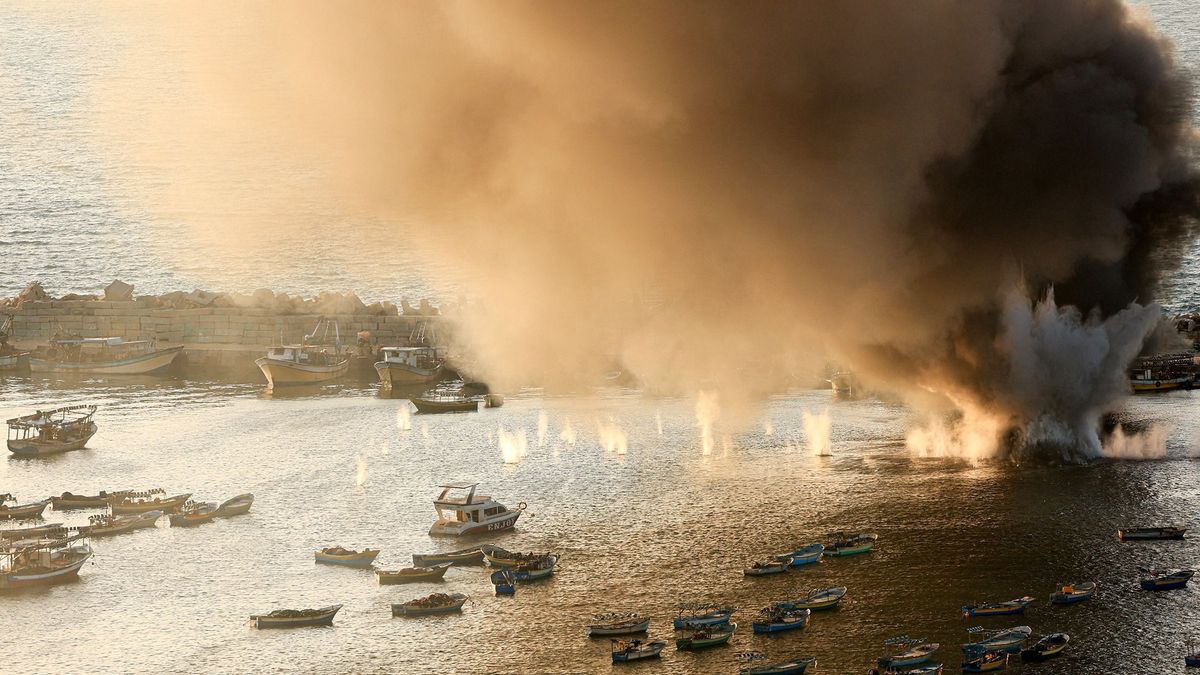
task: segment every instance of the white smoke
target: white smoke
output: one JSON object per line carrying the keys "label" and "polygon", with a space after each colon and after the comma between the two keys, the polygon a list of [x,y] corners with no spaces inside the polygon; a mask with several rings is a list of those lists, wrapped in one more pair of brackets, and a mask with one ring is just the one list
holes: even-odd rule
{"label": "white smoke", "polygon": [[829,410],[827,408],[816,414],[810,414],[807,410],[802,412],[802,418],[805,435],[807,439],[808,447],[811,454],[818,456],[831,456],[831,442],[832,422]]}
{"label": "white smoke", "polygon": [[1106,438],[1102,448],[1103,456],[1107,458],[1136,460],[1149,459],[1161,459],[1166,457],[1167,451],[1166,443],[1168,437],[1173,430],[1169,425],[1151,424],[1146,430],[1138,433],[1127,433],[1122,425],[1117,425],[1111,434]]}
{"label": "white smoke", "polygon": [[702,390],[698,392],[695,407],[695,414],[698,425],[701,431],[702,446],[704,455],[710,455],[714,446],[713,425],[720,416],[719,399],[718,392]]}

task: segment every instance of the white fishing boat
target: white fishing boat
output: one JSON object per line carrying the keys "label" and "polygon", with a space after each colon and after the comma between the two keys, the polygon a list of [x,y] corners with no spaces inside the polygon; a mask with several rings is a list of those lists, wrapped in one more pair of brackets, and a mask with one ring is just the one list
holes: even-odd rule
{"label": "white fishing boat", "polygon": [[92,548],[82,541],[82,534],[76,536],[53,540],[19,541],[0,553],[0,590],[59,583],[75,578],[82,567],[92,555]]}
{"label": "white fishing boat", "polygon": [[52,502],[49,498],[36,502],[25,504],[18,504],[12,494],[0,494],[0,519],[9,520],[34,519],[40,519],[45,509]]}
{"label": "white fishing boat", "polygon": [[48,411],[38,411],[32,414],[7,420],[8,429],[7,446],[10,452],[19,456],[37,456],[54,454],[81,449],[99,429],[92,418],[97,409],[96,405],[80,405],[60,408]]}
{"label": "white fishing boat", "polygon": [[53,338],[48,346],[35,351],[29,359],[29,366],[32,372],[76,374],[131,375],[151,374],[167,369],[182,352],[182,345],[159,349],[155,340],[126,341],[120,337],[106,337],[84,338]]}
{"label": "white fishing boat", "polygon": [[438,536],[462,536],[489,533],[511,529],[526,507],[524,502],[519,503],[516,509],[509,509],[488,496],[476,494],[477,483],[453,483],[440,486],[443,490],[433,502],[438,517],[428,534]]}
{"label": "white fishing boat", "polygon": [[382,360],[373,364],[384,388],[395,386],[429,383],[439,378],[442,373],[444,359],[440,357],[437,350],[431,347],[390,347],[379,350]]}
{"label": "white fishing boat", "polygon": [[[254,361],[266,378],[270,387],[320,383],[343,377],[349,369],[350,361],[342,352],[337,322],[321,318],[312,334],[306,335],[301,344],[284,345],[269,347],[267,355]],[[333,343],[328,345],[331,327]]]}
{"label": "white fishing boat", "polygon": [[650,619],[636,612],[632,613],[610,613],[594,615],[593,620],[598,622],[588,626],[588,633],[590,637],[627,635],[648,632],[650,623]]}

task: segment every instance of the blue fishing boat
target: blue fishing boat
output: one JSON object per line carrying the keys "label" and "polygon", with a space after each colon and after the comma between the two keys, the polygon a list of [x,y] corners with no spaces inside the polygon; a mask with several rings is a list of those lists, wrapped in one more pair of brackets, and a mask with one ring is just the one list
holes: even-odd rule
{"label": "blue fishing boat", "polygon": [[787,610],[776,607],[769,607],[760,612],[757,619],[752,622],[752,629],[755,634],[773,633],[801,629],[807,625],[811,616],[811,611],[807,609]]}
{"label": "blue fishing boat", "polygon": [[810,668],[815,667],[817,661],[815,657],[801,657],[785,661],[754,666],[753,661],[766,659],[766,655],[760,652],[743,652],[735,655],[736,659],[747,666],[739,670],[739,675],[804,675]]}
{"label": "blue fishing boat", "polygon": [[1145,576],[1140,581],[1140,585],[1143,590],[1159,591],[1176,589],[1185,587],[1194,574],[1193,570],[1169,570],[1161,571],[1141,569]]}
{"label": "blue fishing boat", "polygon": [[930,660],[932,656],[940,647],[940,643],[927,643],[924,638],[911,638],[907,634],[886,640],[884,644],[899,650],[897,653],[877,659],[877,664],[886,671],[893,671],[923,664]]}
{"label": "blue fishing boat", "polygon": [[803,546],[789,553],[775,555],[774,559],[781,562],[788,561],[790,566],[795,567],[815,563],[820,561],[825,550],[825,545],[818,543]]}
{"label": "blue fishing boat", "polygon": [[703,626],[715,626],[728,623],[732,615],[736,612],[735,608],[709,604],[693,604],[680,606],[678,615],[673,621],[673,629],[682,630]]}
{"label": "blue fishing boat", "polygon": [[514,573],[508,569],[503,569],[493,572],[490,576],[491,583],[494,585],[495,595],[514,595],[516,581]]}
{"label": "blue fishing boat", "polygon": [[974,637],[980,637],[976,642],[962,644],[962,651],[973,658],[990,651],[1019,652],[1025,641],[1032,633],[1032,629],[1028,626],[1019,626],[1007,629],[995,630],[989,630],[976,626],[966,630]]}
{"label": "blue fishing boat", "polygon": [[847,587],[833,587],[825,589],[811,590],[806,596],[793,600],[784,601],[775,603],[775,606],[784,609],[807,609],[815,611],[831,609],[835,608],[847,592]]}
{"label": "blue fishing boat", "polygon": [[962,613],[964,617],[996,616],[1022,614],[1025,610],[1035,599],[1029,595],[1014,600],[996,603],[985,603],[962,606]]}
{"label": "blue fishing boat", "polygon": [[519,582],[528,582],[546,578],[554,574],[559,556],[554,554],[547,554],[532,561],[526,562],[511,568],[514,574],[515,580]]}
{"label": "blue fishing boat", "polygon": [[1072,604],[1089,600],[1094,595],[1097,585],[1093,582],[1081,582],[1079,583],[1065,584],[1059,587],[1059,590],[1050,595],[1050,602],[1053,604]]}

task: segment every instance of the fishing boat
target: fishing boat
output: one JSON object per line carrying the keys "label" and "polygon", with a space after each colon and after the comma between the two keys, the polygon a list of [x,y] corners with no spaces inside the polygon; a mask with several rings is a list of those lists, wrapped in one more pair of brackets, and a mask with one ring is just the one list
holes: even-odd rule
{"label": "fishing boat", "polygon": [[49,411],[38,411],[32,414],[7,420],[8,430],[7,444],[9,451],[18,456],[38,456],[55,454],[82,449],[99,428],[92,418],[97,409],[96,405],[79,405],[59,408]]}
{"label": "fishing boat", "polygon": [[151,511],[145,513],[123,516],[117,516],[105,514],[97,514],[89,517],[89,525],[83,529],[89,537],[109,536],[126,533],[134,530],[155,527],[158,519],[163,515],[163,511]]}
{"label": "fishing boat", "polygon": [[410,400],[417,409],[418,413],[427,414],[433,414],[463,412],[478,412],[481,397],[464,397],[460,395],[440,394],[427,394],[423,396],[414,397]]}
{"label": "fishing boat", "polygon": [[250,618],[258,629],[290,628],[312,626],[331,626],[336,613],[341,609],[342,605],[335,605],[327,607],[314,609],[291,610],[289,609],[275,610],[267,614],[259,615],[252,615]]}
{"label": "fishing boat", "polygon": [[96,508],[107,508],[111,502],[123,498],[133,492],[128,490],[108,492],[102,490],[96,495],[75,495],[69,492],[64,492],[59,496],[51,496],[52,507],[57,511]]}
{"label": "fishing boat", "polygon": [[442,375],[444,359],[440,357],[437,349],[430,347],[391,347],[380,349],[381,360],[374,364],[383,388],[432,382]]}
{"label": "fishing boat", "polygon": [[776,607],[768,607],[761,611],[758,616],[752,623],[752,629],[755,634],[763,634],[781,632],[806,628],[811,616],[811,611],[807,609],[799,609],[789,610]]}
{"label": "fishing boat", "polygon": [[190,527],[210,522],[215,519],[218,514],[218,504],[211,502],[195,502],[189,501],[176,513],[169,516],[171,527]]}
{"label": "fishing boat", "polygon": [[1014,600],[995,603],[986,603],[966,605],[962,606],[962,613],[964,617],[998,616],[1007,615],[1023,614],[1025,609],[1036,599],[1030,596],[1025,596]]}
{"label": "fishing boat", "polygon": [[255,365],[259,367],[267,380],[269,387],[322,383],[342,377],[349,369],[350,359],[343,354],[337,321],[321,318],[318,321],[312,333],[304,336],[304,340],[299,344],[272,346],[265,356],[255,360]]}
{"label": "fishing boat", "polygon": [[412,554],[412,559],[414,566],[427,566],[445,563],[457,565],[478,565],[484,562],[484,551],[480,546],[442,553],[428,554]]}
{"label": "fishing boat", "polygon": [[1174,526],[1161,526],[1157,527],[1140,527],[1119,529],[1117,534],[1120,541],[1150,540],[1179,540],[1184,538],[1187,528]]}
{"label": "fishing boat", "polygon": [[1140,582],[1140,587],[1144,590],[1156,591],[1177,589],[1185,587],[1194,574],[1193,570],[1182,569],[1178,570],[1151,570],[1140,568],[1144,575]]}
{"label": "fishing boat", "polygon": [[813,590],[802,598],[775,603],[775,606],[785,609],[807,609],[815,611],[831,609],[835,608],[847,592],[847,587],[833,587],[825,589]]}
{"label": "fishing boat", "polygon": [[494,587],[494,593],[497,595],[514,595],[516,579],[511,569],[502,569],[491,573],[490,580]]}
{"label": "fishing boat", "polygon": [[739,675],[804,675],[811,667],[815,667],[817,662],[816,657],[802,657],[784,661],[754,666],[750,665],[753,661],[765,659],[766,655],[759,652],[744,652],[734,655],[737,660],[748,665],[739,670]]}
{"label": "fishing boat", "polygon": [[10,547],[0,551],[0,590],[14,589],[26,587],[60,583],[74,579],[82,567],[93,555],[91,547],[82,540],[84,535],[75,535],[60,539],[25,541],[16,542]]}
{"label": "fishing boat", "polygon": [[825,548],[823,544],[817,543],[803,546],[789,553],[775,555],[774,559],[778,561],[787,561],[790,566],[795,567],[819,562],[824,552]]}
{"label": "fishing boat", "polygon": [[430,529],[429,534],[435,536],[464,536],[497,532],[512,529],[527,505],[521,501],[515,509],[509,509],[488,496],[476,494],[477,483],[451,483],[440,486],[443,490],[434,501],[434,507],[437,514],[437,519]]}
{"label": "fishing boat", "polygon": [[344,548],[339,546],[328,547],[314,553],[315,563],[338,565],[362,568],[371,567],[380,551],[375,549],[366,549],[359,551]]}
{"label": "fishing boat", "polygon": [[217,517],[228,517],[238,515],[242,515],[248,513],[254,501],[254,495],[250,493],[238,495],[223,502],[217,507]]}
{"label": "fishing boat", "polygon": [[692,604],[680,606],[678,614],[673,621],[673,629],[678,630],[684,630],[692,628],[707,626],[714,626],[728,623],[732,615],[736,612],[735,608],[709,604]]}
{"label": "fishing boat", "polygon": [[620,663],[658,657],[666,646],[666,641],[658,641],[644,642],[640,640],[623,641],[619,640],[611,640],[611,657],[613,663]]}
{"label": "fishing boat", "polygon": [[759,561],[754,562],[751,567],[745,568],[743,572],[745,576],[762,576],[786,572],[790,563],[790,559],[785,560]]}
{"label": "fishing boat", "polygon": [[1180,389],[1192,389],[1195,385],[1197,370],[1193,351],[1161,354],[1138,358],[1130,365],[1128,372],[1131,389],[1135,394],[1168,391]]}
{"label": "fishing boat", "polygon": [[589,637],[619,636],[648,632],[650,623],[650,619],[638,613],[610,613],[593,615],[593,620],[598,622],[588,626]]}
{"label": "fishing boat", "polygon": [[0,519],[14,520],[25,519],[41,519],[44,511],[51,502],[49,498],[40,501],[23,504],[17,504],[13,495],[6,493],[0,495]]}
{"label": "fishing boat", "polygon": [[1096,590],[1096,584],[1093,582],[1080,582],[1061,585],[1057,591],[1051,594],[1050,601],[1053,604],[1072,604],[1088,600],[1093,596]]}
{"label": "fishing boat", "polygon": [[79,528],[70,528],[61,523],[54,523],[45,525],[23,528],[0,529],[0,542],[8,541],[23,540],[59,539],[71,536],[72,531]]}
{"label": "fishing boat", "polygon": [[546,578],[554,574],[559,556],[554,554],[547,554],[530,561],[523,563],[511,568],[514,574],[515,580],[519,582],[528,582]]}
{"label": "fishing boat", "polygon": [[843,532],[837,532],[830,535],[834,542],[825,548],[824,555],[836,557],[841,557],[866,553],[872,550],[878,538],[878,535],[869,533],[853,534],[847,534]]}
{"label": "fishing boat", "polygon": [[927,643],[924,638],[912,638],[906,635],[902,635],[885,641],[885,644],[900,651],[878,659],[877,664],[886,671],[893,671],[919,665],[927,662],[940,647],[940,643]]}
{"label": "fishing boat", "polygon": [[405,568],[393,571],[376,570],[375,574],[379,585],[389,585],[409,583],[442,581],[446,571],[452,566],[448,564],[436,565],[438,566]]}
{"label": "fishing boat", "polygon": [[717,626],[708,626],[692,629],[688,636],[676,639],[676,649],[681,650],[700,650],[726,644],[730,641],[737,627],[737,623],[730,623]]}
{"label": "fishing boat", "polygon": [[116,515],[143,513],[156,510],[160,510],[166,513],[171,513],[180,509],[191,497],[190,493],[181,494],[170,497],[161,497],[166,494],[162,489],[157,488],[144,492],[130,492],[110,504],[111,512]]}
{"label": "fishing boat", "polygon": [[461,593],[444,594],[439,592],[404,603],[392,603],[392,616],[422,616],[460,612],[464,604],[469,597]]}
{"label": "fishing boat", "polygon": [[962,671],[968,673],[977,673],[998,671],[1006,668],[1009,662],[1010,654],[1003,651],[991,651],[974,656],[964,658],[962,665]]}
{"label": "fishing boat", "polygon": [[30,371],[38,373],[124,375],[143,375],[159,373],[168,369],[182,352],[182,345],[159,349],[155,340],[126,341],[120,337],[99,337],[89,338],[72,337],[51,339],[48,346],[35,351],[29,359]]}
{"label": "fishing boat", "polygon": [[1060,655],[1067,646],[1070,639],[1066,633],[1054,633],[1043,637],[1033,644],[1020,652],[1021,660],[1026,661],[1043,661]]}
{"label": "fishing boat", "polygon": [[497,546],[491,546],[483,550],[484,558],[489,566],[501,568],[513,568],[519,565],[531,562],[550,554],[546,553],[526,552],[512,552]]}
{"label": "fishing boat", "polygon": [[1019,626],[1007,629],[995,630],[989,630],[976,626],[966,630],[974,637],[980,637],[976,642],[962,644],[963,653],[973,657],[991,651],[1017,652],[1032,633],[1032,629],[1028,626]]}

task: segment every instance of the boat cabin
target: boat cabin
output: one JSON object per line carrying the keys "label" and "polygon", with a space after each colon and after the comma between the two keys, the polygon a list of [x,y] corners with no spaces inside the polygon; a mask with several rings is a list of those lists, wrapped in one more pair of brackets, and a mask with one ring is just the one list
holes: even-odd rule
{"label": "boat cabin", "polygon": [[73,338],[52,338],[41,356],[47,359],[74,362],[103,362],[126,359],[151,353],[157,350],[156,340],[141,340],[127,341],[120,337]]}
{"label": "boat cabin", "polygon": [[385,347],[380,350],[381,359],[387,363],[404,365],[414,368],[430,370],[437,367],[443,361],[436,348],[428,347]]}
{"label": "boat cabin", "polygon": [[335,352],[331,353],[327,347],[316,345],[282,345],[269,348],[266,358],[274,361],[310,365],[334,365],[342,361]]}
{"label": "boat cabin", "polygon": [[67,441],[82,437],[90,431],[91,420],[98,407],[94,404],[65,407],[45,412],[39,411],[33,414],[7,420],[8,432],[8,440]]}
{"label": "boat cabin", "polygon": [[439,486],[444,489],[434,503],[439,521],[451,520],[463,523],[482,523],[508,512],[508,509],[488,496],[475,494],[477,483],[468,484],[462,483]]}

